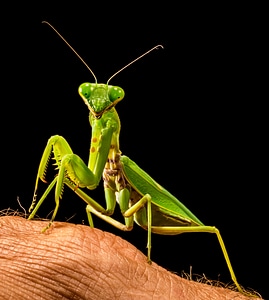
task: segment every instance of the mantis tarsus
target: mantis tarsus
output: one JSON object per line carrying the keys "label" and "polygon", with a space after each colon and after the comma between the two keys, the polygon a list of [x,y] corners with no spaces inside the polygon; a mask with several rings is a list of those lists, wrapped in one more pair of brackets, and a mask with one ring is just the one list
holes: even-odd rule
{"label": "mantis tarsus", "polygon": [[[44,232],[50,227],[56,216],[65,184],[87,203],[86,210],[90,226],[93,227],[92,213],[105,221],[122,230],[128,231],[132,229],[134,221],[149,232],[147,244],[148,252],[147,257],[149,264],[151,260],[151,233],[167,235],[174,235],[186,232],[206,232],[216,234],[233,281],[240,292],[244,293],[236,278],[222,238],[217,228],[212,226],[206,226],[186,207],[181,202],[155,181],[133,161],[126,156],[122,155],[119,146],[120,120],[115,108],[116,104],[124,98],[124,92],[122,88],[107,84],[113,77],[131,64],[155,49],[163,46],[156,46],[137,58],[110,77],[106,84],[99,84],[93,72],[64,38],[49,23],[45,22],[56,32],[87,67],[95,79],[95,83],[82,83],[79,88],[79,93],[90,111],[89,118],[92,129],[92,133],[88,166],[84,163],[80,157],[73,153],[72,149],[63,137],[56,135],[49,139],[40,163],[36,180],[33,202],[29,210],[31,213],[28,219],[33,219],[37,211],[51,190],[55,185],[55,199],[56,205],[48,226],[41,230]],[[58,173],[38,202],[36,198],[39,179],[46,183],[45,177],[48,164],[52,153]],[[95,189],[101,180],[103,178],[106,208],[103,207],[80,188]],[[114,211],[117,202],[124,217],[124,224],[110,217]]]}

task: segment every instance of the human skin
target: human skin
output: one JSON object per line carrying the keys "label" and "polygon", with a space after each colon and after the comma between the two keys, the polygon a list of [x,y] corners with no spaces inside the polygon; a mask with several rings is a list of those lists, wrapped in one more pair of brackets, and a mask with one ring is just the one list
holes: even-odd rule
{"label": "human skin", "polygon": [[44,234],[40,231],[47,225],[47,221],[29,220],[16,216],[2,216],[0,220],[0,299],[7,299],[96,299],[100,300],[105,299],[188,299],[226,300],[231,299],[242,300],[251,299],[238,292],[193,281],[182,278],[168,271],[154,263],[148,264],[144,255],[130,243],[115,235],[87,226],[68,223],[56,222]]}

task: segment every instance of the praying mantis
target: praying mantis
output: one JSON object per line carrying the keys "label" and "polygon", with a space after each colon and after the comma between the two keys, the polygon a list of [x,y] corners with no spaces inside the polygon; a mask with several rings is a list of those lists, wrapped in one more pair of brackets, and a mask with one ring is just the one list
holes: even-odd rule
{"label": "praying mantis", "polygon": [[[86,165],[80,157],[74,153],[64,137],[57,135],[52,136],[48,141],[41,159],[36,179],[33,200],[29,210],[30,214],[28,220],[33,219],[37,211],[52,189],[55,187],[55,208],[48,224],[41,232],[45,232],[51,225],[57,215],[65,184],[87,203],[86,209],[89,225],[94,228],[92,214],[93,214],[121,230],[128,231],[132,230],[134,222],[143,228],[147,230],[147,260],[151,264],[151,234],[174,235],[190,232],[204,232],[216,234],[233,282],[241,293],[245,293],[236,278],[225,246],[219,230],[213,226],[206,226],[181,202],[153,179],[133,161],[121,153],[119,144],[120,126],[120,120],[115,107],[124,97],[124,90],[120,87],[109,85],[110,80],[121,71],[155,49],[164,47],[161,45],[157,45],[128,64],[110,77],[106,84],[97,83],[97,78],[89,67],[71,46],[52,25],[45,21],[43,21],[53,29],[87,67],[95,79],[95,83],[85,83],[81,84],[78,91],[89,110],[89,120],[92,130],[88,165]],[[55,160],[56,168],[58,173],[37,202],[37,192],[39,180],[46,182],[46,173],[51,157]],[[102,206],[85,192],[81,188],[92,190],[97,187],[103,178],[106,207]],[[124,223],[112,218],[117,202],[124,218]]]}

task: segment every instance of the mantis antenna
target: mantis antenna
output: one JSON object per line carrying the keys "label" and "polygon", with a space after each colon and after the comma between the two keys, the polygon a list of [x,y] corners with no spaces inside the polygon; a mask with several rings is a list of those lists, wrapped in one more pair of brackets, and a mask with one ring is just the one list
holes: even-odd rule
{"label": "mantis antenna", "polygon": [[[91,69],[82,58],[75,50],[66,40],[50,23],[46,21],[42,21],[42,23],[46,24],[52,28],[56,33],[67,45],[75,54],[87,68],[91,73],[93,76],[95,80],[96,85],[97,83],[97,79],[95,75]],[[147,51],[123,67],[115,73],[108,79],[107,84],[108,86],[109,81],[118,74],[122,71],[128,67],[132,64],[148,54],[154,50],[161,48],[165,48],[161,45],[156,45],[156,46]]]}
{"label": "mantis antenna", "polygon": [[161,49],[165,48],[161,45],[156,45],[156,46],[152,48],[132,61],[123,67],[115,73],[108,79],[107,84],[108,84],[110,80],[123,70],[128,67],[132,64],[148,54],[152,51],[156,49],[163,48]]}
{"label": "mantis antenna", "polygon": [[95,80],[96,85],[97,83],[97,79],[95,75],[91,69],[82,58],[75,50],[66,40],[51,24],[46,21],[42,21],[42,23],[46,24],[52,28],[56,33],[68,46],[82,62],[87,68],[91,73],[93,76]]}

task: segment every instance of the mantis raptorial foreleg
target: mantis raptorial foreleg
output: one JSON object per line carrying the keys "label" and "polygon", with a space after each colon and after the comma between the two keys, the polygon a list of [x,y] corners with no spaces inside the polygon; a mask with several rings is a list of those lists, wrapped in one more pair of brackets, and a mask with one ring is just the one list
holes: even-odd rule
{"label": "mantis raptorial foreleg", "polygon": [[[72,149],[63,137],[56,135],[49,139],[42,156],[38,171],[35,187],[33,201],[29,210],[31,213],[27,219],[32,219],[43,202],[53,187],[55,186],[55,201],[56,205],[48,226],[42,230],[44,231],[50,227],[56,216],[59,206],[59,202],[63,192],[64,185],[67,180],[71,181],[75,187],[87,187],[90,189],[96,188],[101,178],[102,172],[95,171],[95,173],[90,170],[80,157],[73,153]],[[45,178],[48,164],[52,153],[55,160],[56,169],[58,170],[58,173],[54,179],[50,184],[36,205],[36,198],[39,179],[46,183]],[[104,164],[106,159],[99,156],[98,159],[98,163]],[[106,138],[113,135],[107,129],[104,135]],[[104,213],[106,213],[96,201],[94,205]],[[102,145],[100,145],[100,149],[102,149]]]}

